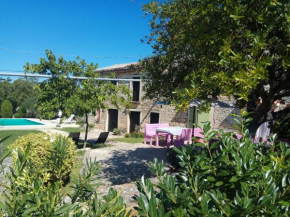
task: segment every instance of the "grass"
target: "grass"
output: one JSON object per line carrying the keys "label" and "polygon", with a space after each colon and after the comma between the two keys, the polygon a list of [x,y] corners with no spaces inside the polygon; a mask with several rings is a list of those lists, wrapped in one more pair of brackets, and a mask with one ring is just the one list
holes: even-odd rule
{"label": "grass", "polygon": [[2,143],[2,149],[4,154],[8,149],[9,146],[14,143],[14,141],[18,139],[19,137],[32,133],[42,133],[41,131],[35,130],[2,130],[4,131],[0,131],[0,143]]}
{"label": "grass", "polygon": [[72,184],[73,186],[73,179],[77,178],[79,175],[81,169],[83,165],[83,159],[86,151],[84,150],[80,150],[78,151],[77,152],[77,158],[76,163],[72,169],[70,175],[70,182],[62,189],[62,193],[68,193],[71,189]]}
{"label": "grass", "polygon": [[75,132],[85,132],[85,129],[79,128],[69,127],[66,127],[62,128],[57,128],[57,130],[60,130],[68,133]]}
{"label": "grass", "polygon": [[135,143],[143,143],[144,138],[117,138],[113,139],[114,141],[128,143],[134,144]]}

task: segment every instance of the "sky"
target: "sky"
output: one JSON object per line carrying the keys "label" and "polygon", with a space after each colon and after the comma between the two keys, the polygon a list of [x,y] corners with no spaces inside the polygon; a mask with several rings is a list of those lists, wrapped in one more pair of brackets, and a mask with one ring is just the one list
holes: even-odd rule
{"label": "sky", "polygon": [[66,60],[75,60],[75,55],[85,59],[87,63],[98,63],[99,68],[121,63],[127,63],[134,62],[151,54],[152,50],[150,46],[145,43],[141,43],[141,39],[150,34],[149,19],[143,15],[142,6],[150,1],[148,0],[0,0],[0,71],[12,71],[14,72],[23,71],[23,66],[28,62],[32,64],[39,63],[39,58],[45,57],[45,50],[50,50],[57,55],[62,54]]}

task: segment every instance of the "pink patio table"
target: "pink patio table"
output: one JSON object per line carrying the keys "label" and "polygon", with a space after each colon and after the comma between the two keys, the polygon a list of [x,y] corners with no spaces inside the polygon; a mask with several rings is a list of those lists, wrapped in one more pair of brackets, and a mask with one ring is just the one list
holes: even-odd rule
{"label": "pink patio table", "polygon": [[164,127],[162,128],[156,128],[156,146],[159,146],[159,132],[171,134],[171,139],[167,140],[167,148],[169,148],[171,140],[173,140],[173,136],[181,136],[183,128],[184,129],[186,128],[178,127]]}

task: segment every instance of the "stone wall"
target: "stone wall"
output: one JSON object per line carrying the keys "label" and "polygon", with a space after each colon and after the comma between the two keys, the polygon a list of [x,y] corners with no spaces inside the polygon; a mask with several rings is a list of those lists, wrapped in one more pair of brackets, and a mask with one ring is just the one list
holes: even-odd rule
{"label": "stone wall", "polygon": [[218,101],[216,101],[211,109],[212,109],[211,113],[213,114],[211,119],[212,123],[212,127],[215,129],[235,130],[236,130],[232,125],[235,123],[232,116],[230,114],[232,113],[240,115],[240,110],[239,108],[235,106],[235,100],[231,99],[226,98],[228,97],[223,97],[221,96]]}
{"label": "stone wall", "polygon": [[[182,112],[176,112],[174,106],[166,105],[167,104],[156,103],[155,101],[142,99],[144,96],[144,94],[141,90],[140,96],[140,102],[133,102],[133,106],[131,111],[136,111],[141,113],[141,132],[144,128],[145,124],[150,122],[150,113],[152,112],[159,113],[159,123],[169,123],[170,126],[176,126],[187,127],[188,115],[188,109],[186,109]],[[218,101],[215,102],[211,108],[210,114],[210,118],[211,124],[214,129],[220,128],[228,130],[235,130],[232,126],[234,122],[232,118],[233,117],[228,114],[233,113],[240,114],[240,110],[235,106],[235,101],[226,97],[221,96]],[[118,113],[118,128],[124,132],[128,132],[130,123],[129,119],[129,115],[125,108],[121,107]],[[107,126],[108,116],[108,111],[106,110],[101,111],[101,115],[99,123],[95,124],[95,128],[105,131]],[[131,71],[120,71],[116,74],[118,78],[130,78],[138,76],[135,72]],[[132,91],[132,82],[118,82],[118,85],[126,85]],[[108,105],[110,109],[115,109],[112,105]],[[141,83],[141,89],[142,91],[142,81]]]}
{"label": "stone wall", "polygon": [[[178,126],[187,127],[187,108],[184,112],[176,113],[174,106],[167,105],[163,104],[155,103],[155,101],[146,99],[141,99],[145,96],[141,90],[140,97],[140,102],[133,102],[132,106],[131,111],[136,111],[141,113],[141,131],[144,129],[145,125],[150,122],[150,113],[152,112],[159,113],[159,123],[169,123],[170,126]],[[125,132],[129,132],[129,115],[125,108],[121,106],[121,108],[118,112],[118,128]],[[102,110],[101,115],[99,123],[95,124],[95,128],[105,131],[107,126],[108,116],[108,110]],[[133,77],[132,73],[127,73],[118,73],[118,78],[131,78]],[[132,82],[118,82],[118,85],[126,85],[132,91]],[[109,104],[109,109],[115,109],[115,107]],[[142,81],[140,87],[142,91]]]}

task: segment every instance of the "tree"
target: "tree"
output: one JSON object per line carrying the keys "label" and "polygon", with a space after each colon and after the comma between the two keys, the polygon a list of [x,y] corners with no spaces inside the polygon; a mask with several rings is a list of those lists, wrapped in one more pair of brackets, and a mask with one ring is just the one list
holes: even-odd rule
{"label": "tree", "polygon": [[262,98],[262,103],[252,115],[253,119],[251,127],[255,128],[264,121],[267,113],[271,108],[272,103],[276,100],[286,96],[290,96],[290,75],[289,71],[290,63],[290,27],[290,3],[285,0],[254,0],[246,1],[240,0],[236,1],[232,0],[168,0],[161,3],[154,1],[144,6],[144,11],[151,16],[151,34],[145,39],[153,47],[153,56],[143,60],[144,70],[148,72],[147,86],[145,86],[146,95],[149,99],[156,97],[169,100],[177,104],[177,108],[187,107],[190,101],[197,98],[202,99],[204,105],[208,106],[212,100],[216,100],[220,95],[233,96],[238,100],[239,106],[244,107],[253,94]]}
{"label": "tree", "polygon": [[11,118],[13,114],[13,110],[12,103],[8,100],[4,100],[1,106],[1,114],[2,118]]}
{"label": "tree", "polygon": [[8,81],[0,81],[0,105],[1,105],[4,100],[8,99],[8,97],[6,97],[10,94],[8,93],[11,93],[11,86],[12,86],[10,82]]}
{"label": "tree", "polygon": [[[86,147],[88,130],[88,114],[91,113],[95,115],[96,110],[107,108],[108,103],[112,104],[117,108],[121,105],[128,107],[130,107],[130,102],[126,99],[130,99],[129,95],[129,91],[124,85],[115,86],[110,82],[102,80],[95,80],[101,76],[95,71],[98,65],[88,64],[77,56],[77,61],[65,61],[61,55],[57,60],[51,51],[46,51],[47,60],[43,58],[40,59],[40,64],[31,64],[27,63],[25,67],[25,71],[28,72],[44,74],[51,74],[53,78],[46,80],[38,85],[39,95],[37,102],[41,117],[52,117],[58,110],[62,110],[66,114],[73,112],[78,115],[82,116],[85,115],[86,119],[86,129],[84,147]],[[88,77],[85,79],[78,80],[74,79],[66,79],[66,76]],[[114,74],[109,76],[114,77]]]}
{"label": "tree", "polygon": [[14,81],[11,85],[11,89],[9,93],[8,94],[7,98],[12,102],[14,110],[16,110],[23,102],[29,98],[33,97],[37,97],[37,93],[36,88],[35,90],[36,85],[35,81],[30,79],[24,79],[18,78],[18,79]]}

